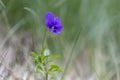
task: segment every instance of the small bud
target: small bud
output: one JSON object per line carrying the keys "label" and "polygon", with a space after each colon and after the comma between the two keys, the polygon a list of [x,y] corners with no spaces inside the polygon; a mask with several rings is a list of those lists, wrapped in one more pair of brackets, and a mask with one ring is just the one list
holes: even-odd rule
{"label": "small bud", "polygon": [[44,54],[44,56],[46,56],[50,55],[50,50],[49,49],[45,49]]}

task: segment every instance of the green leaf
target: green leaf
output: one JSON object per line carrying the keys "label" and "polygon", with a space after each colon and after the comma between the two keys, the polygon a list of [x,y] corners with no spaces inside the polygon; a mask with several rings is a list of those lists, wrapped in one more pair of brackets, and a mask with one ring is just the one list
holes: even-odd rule
{"label": "green leaf", "polygon": [[31,52],[30,56],[34,58],[38,55],[34,52]]}
{"label": "green leaf", "polygon": [[35,65],[34,69],[35,71],[36,73],[38,69],[38,65]]}
{"label": "green leaf", "polygon": [[60,55],[56,54],[58,55],[52,55],[51,57],[52,59],[56,59],[60,57]]}
{"label": "green leaf", "polygon": [[42,56],[37,56],[37,59],[38,63],[42,63],[43,59],[42,61]]}
{"label": "green leaf", "polygon": [[38,70],[42,70],[43,72],[43,67],[40,65],[39,64],[35,65],[35,69],[34,67],[35,72],[38,72]]}
{"label": "green leaf", "polygon": [[45,50],[45,48],[42,48],[41,54],[43,54]]}
{"label": "green leaf", "polygon": [[52,72],[62,72],[62,71],[58,65],[54,64],[53,64],[51,65],[50,66],[50,67],[48,71],[48,75],[49,74]]}

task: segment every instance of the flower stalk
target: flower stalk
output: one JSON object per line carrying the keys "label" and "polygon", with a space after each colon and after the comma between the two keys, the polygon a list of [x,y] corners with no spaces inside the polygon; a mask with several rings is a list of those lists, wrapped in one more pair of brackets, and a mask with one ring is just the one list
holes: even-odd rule
{"label": "flower stalk", "polygon": [[46,79],[44,80],[48,80],[48,76],[47,65],[45,66],[46,74],[45,75]]}
{"label": "flower stalk", "polygon": [[46,28],[43,35],[42,46],[42,51],[45,47],[47,34],[47,30]]}
{"label": "flower stalk", "polygon": [[[47,30],[46,28],[43,36],[42,46],[42,50],[46,49],[45,48],[46,41],[47,35]],[[46,64],[47,60],[46,58],[45,63],[45,80],[48,80],[48,74],[47,71],[48,73],[47,68],[47,62]]]}
{"label": "flower stalk", "polygon": [[44,75],[44,80],[48,80],[50,78],[48,77],[51,73],[58,72],[58,73],[62,72],[62,71],[58,65],[53,63],[52,63],[54,59],[58,58],[55,56],[57,55],[49,55],[49,52],[46,48],[46,43],[47,33],[47,29],[49,29],[48,30],[56,35],[60,33],[63,27],[61,23],[59,18],[58,17],[54,17],[54,15],[50,12],[48,12],[45,16],[45,20],[46,26],[47,28],[44,32],[43,37],[41,48],[40,54],[39,52],[38,54],[34,52],[31,53],[31,56],[33,59],[35,67],[35,70],[36,72],[40,70],[41,71],[43,72],[45,76]]}

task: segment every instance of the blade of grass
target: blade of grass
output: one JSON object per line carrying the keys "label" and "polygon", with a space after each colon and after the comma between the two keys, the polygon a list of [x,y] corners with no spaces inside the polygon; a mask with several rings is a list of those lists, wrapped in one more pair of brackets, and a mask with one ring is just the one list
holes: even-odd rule
{"label": "blade of grass", "polygon": [[61,80],[64,80],[65,75],[67,71],[69,68],[70,63],[72,62],[72,58],[75,47],[79,39],[80,31],[79,31],[76,36],[74,41],[73,46],[70,53],[67,63],[65,66],[65,69],[63,70],[63,74],[61,78]]}
{"label": "blade of grass", "polygon": [[5,52],[1,55],[0,55],[2,59],[1,58],[0,64],[2,64],[8,52],[8,50]]}
{"label": "blade of grass", "polygon": [[28,7],[24,7],[24,9],[31,13],[34,17],[38,19],[39,17],[35,11]]}
{"label": "blade of grass", "polygon": [[8,39],[21,27],[21,24],[22,26],[25,22],[23,18],[22,20],[21,20],[14,26],[13,27],[8,33],[8,34],[4,39],[0,46],[0,49],[4,46]]}
{"label": "blade of grass", "polygon": [[0,4],[4,7],[2,8],[6,8],[6,7],[2,0],[0,0]]}
{"label": "blade of grass", "polygon": [[115,68],[117,79],[118,80],[120,80],[119,65],[118,64],[117,58],[115,54],[116,50],[116,47],[114,43],[109,42],[108,47],[109,45],[110,54],[112,59],[111,59],[113,62]]}
{"label": "blade of grass", "polygon": [[6,10],[3,10],[2,13],[2,15],[5,21],[5,23],[8,29],[10,28],[10,24],[6,13]]}

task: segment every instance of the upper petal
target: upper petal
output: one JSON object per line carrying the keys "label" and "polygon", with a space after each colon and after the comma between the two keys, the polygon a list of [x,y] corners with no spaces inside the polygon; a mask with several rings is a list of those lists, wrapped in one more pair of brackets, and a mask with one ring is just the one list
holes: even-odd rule
{"label": "upper petal", "polygon": [[54,14],[51,12],[47,12],[45,16],[45,20],[50,22],[54,22]]}
{"label": "upper petal", "polygon": [[61,23],[60,18],[59,17],[55,17],[54,21],[54,25],[60,25]]}
{"label": "upper petal", "polygon": [[53,25],[53,23],[49,21],[45,21],[47,22],[45,23],[47,27],[47,28],[51,28]]}

